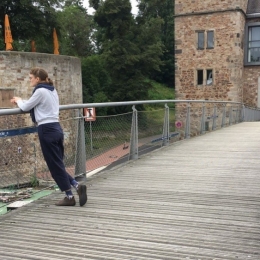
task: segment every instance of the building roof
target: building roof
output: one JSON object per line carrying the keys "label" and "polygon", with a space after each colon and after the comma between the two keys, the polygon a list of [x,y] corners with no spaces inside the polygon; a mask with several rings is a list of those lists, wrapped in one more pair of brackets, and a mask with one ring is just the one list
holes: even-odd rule
{"label": "building roof", "polygon": [[247,12],[245,13],[250,14],[259,14],[260,12],[260,0],[248,0]]}

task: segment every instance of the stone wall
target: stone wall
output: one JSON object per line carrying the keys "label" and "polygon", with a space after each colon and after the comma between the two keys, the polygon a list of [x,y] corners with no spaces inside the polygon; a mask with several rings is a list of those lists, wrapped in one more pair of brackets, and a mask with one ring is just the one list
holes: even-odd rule
{"label": "stone wall", "polygon": [[248,0],[223,0],[219,1],[215,0],[202,0],[198,1],[184,0],[175,0],[175,15],[191,13],[204,12],[209,12],[216,11],[239,8],[246,12],[247,4]]}
{"label": "stone wall", "polygon": [[29,85],[29,72],[32,67],[42,67],[48,72],[49,76],[53,81],[59,95],[61,105],[63,104],[82,103],[82,88],[81,65],[80,58],[58,55],[38,53],[34,52],[30,53],[24,52],[13,52],[0,51],[0,89],[14,89],[16,96],[20,96],[25,99],[31,95],[32,89]]}
{"label": "stone wall", "polygon": [[258,78],[260,78],[260,70],[259,66],[246,66],[244,70],[244,81],[243,100],[244,104],[248,106],[255,107],[259,106],[259,99],[260,97],[258,97],[259,93],[258,84]]}
{"label": "stone wall", "polygon": [[[176,52],[175,56],[176,60],[176,82],[175,86],[177,99],[203,99],[216,100],[235,101],[242,102],[242,90],[243,86],[242,82],[243,72],[243,47],[244,29],[245,23],[243,13],[236,11],[231,12],[208,14],[197,16],[190,16],[176,17],[175,22],[175,36],[176,40],[175,44]],[[197,50],[197,30],[214,31],[215,44],[213,49]],[[196,75],[198,69],[213,69],[213,85],[205,86],[197,86]]]}

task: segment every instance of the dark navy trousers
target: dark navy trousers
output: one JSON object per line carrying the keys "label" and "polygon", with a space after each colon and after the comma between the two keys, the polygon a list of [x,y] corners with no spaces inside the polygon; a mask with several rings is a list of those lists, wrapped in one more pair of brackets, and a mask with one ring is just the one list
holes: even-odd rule
{"label": "dark navy trousers", "polygon": [[63,161],[64,155],[64,144],[63,146],[64,136],[63,131],[59,123],[55,122],[56,123],[49,123],[43,124],[38,126],[38,134],[41,147],[43,155],[48,167],[51,174],[61,191],[65,191],[71,189],[71,184],[73,179],[67,172]]}

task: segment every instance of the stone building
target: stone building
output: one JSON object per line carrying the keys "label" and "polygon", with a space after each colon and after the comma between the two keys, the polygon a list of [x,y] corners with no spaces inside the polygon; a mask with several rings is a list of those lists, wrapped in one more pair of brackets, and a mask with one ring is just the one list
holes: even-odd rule
{"label": "stone building", "polygon": [[183,100],[207,100],[230,101],[243,102],[247,105],[254,107],[260,107],[260,0],[223,0],[219,1],[211,0],[175,0],[175,60],[176,58],[175,79],[176,99]]}

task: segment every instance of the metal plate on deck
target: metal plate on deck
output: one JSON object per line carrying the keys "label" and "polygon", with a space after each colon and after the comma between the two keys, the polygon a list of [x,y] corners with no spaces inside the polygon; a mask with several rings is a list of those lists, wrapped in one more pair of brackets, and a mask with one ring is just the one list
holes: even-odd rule
{"label": "metal plate on deck", "polygon": [[7,206],[7,210],[13,210],[21,207],[32,202],[32,200],[28,200],[30,201],[18,201],[14,202]]}

